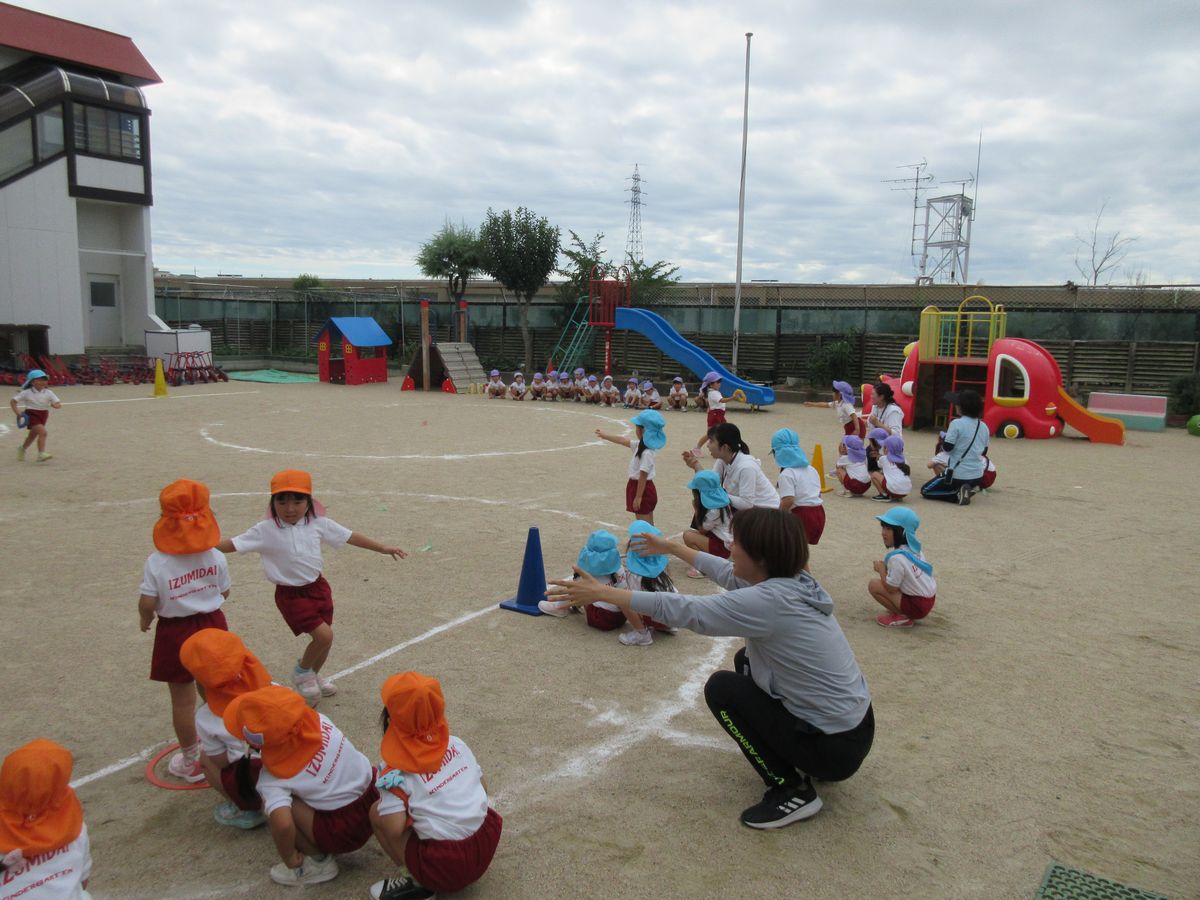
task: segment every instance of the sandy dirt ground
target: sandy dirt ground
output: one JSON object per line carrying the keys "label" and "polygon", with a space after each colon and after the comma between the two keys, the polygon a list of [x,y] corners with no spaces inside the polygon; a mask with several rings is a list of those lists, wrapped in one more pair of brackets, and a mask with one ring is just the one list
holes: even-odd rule
{"label": "sandy dirt ground", "polygon": [[[535,618],[496,609],[516,590],[528,527],[538,526],[548,573],[565,573],[591,529],[624,530],[625,449],[595,441],[593,428],[622,429],[627,411],[400,392],[397,386],[228,384],[173,388],[168,399],[149,400],[147,386],[61,388],[65,407],[51,415],[51,463],[16,462],[12,420],[0,437],[0,606],[4,610],[0,750],[43,735],[71,747],[96,859],[91,889],[97,898],[286,897],[266,876],[276,858],[268,833],[224,830],[212,820],[212,791],[162,791],[144,779],[145,760],[172,740],[167,690],[147,679],[152,638],[137,627],[136,596],[162,486],[181,476],[207,482],[223,533],[236,534],[264,515],[270,474],[284,467],[308,468],[330,515],[351,528],[411,551],[403,562],[353,548],[325,554],[337,609],[330,663],[341,692],[320,706],[372,760],[378,756],[378,687],[392,672],[415,668],[442,679],[451,728],[477,752],[506,822],[492,869],[463,897],[1029,897],[1052,860],[1176,898],[1200,895],[1200,630],[1196,613],[1195,477],[1200,441],[1181,431],[1131,434],[1124,448],[1066,440],[997,442],[997,487],[967,508],[910,499],[939,582],[938,603],[928,621],[907,632],[879,628],[865,586],[883,550],[876,521],[882,504],[825,494],[829,524],[812,560],[872,689],[878,726],[875,748],[854,779],[818,786],[826,807],[815,819],[769,834],[743,828],[737,815],[761,796],[761,784],[703,706],[702,687],[710,671],[728,665],[740,642],[682,633],[636,649],[584,626],[582,618]],[[231,558],[230,625],[281,679],[303,647],[281,621],[256,556]],[[765,452],[773,429],[796,427],[806,448],[820,441],[831,465],[838,433],[831,412],[782,404],[767,411],[730,413],[773,480],[778,472]],[[704,430],[700,414],[667,414],[669,445],[660,455],[658,524],[676,534],[691,519],[687,472],[677,455]],[[341,877],[305,895],[356,898],[393,869],[374,843],[340,860]],[[928,434],[909,435],[910,458],[920,469],[932,451]],[[670,570],[684,591],[712,592],[675,562]]]}

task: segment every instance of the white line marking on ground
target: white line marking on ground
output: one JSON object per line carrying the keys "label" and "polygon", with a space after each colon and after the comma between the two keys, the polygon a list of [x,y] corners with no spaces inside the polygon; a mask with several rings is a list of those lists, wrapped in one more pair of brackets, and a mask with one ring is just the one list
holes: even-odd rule
{"label": "white line marking on ground", "polygon": [[76,789],[82,786],[110,775],[142,762],[146,762],[156,753],[173,741],[162,741],[152,746],[147,748],[132,756],[87,775],[70,782],[70,788]]}
{"label": "white line marking on ground", "polygon": [[352,674],[390,657],[405,649],[451,629],[499,609],[499,600],[489,606],[440,625],[430,629],[422,634],[383,651],[333,675],[329,680],[334,681],[345,676]]}
{"label": "white line marking on ground", "polygon": [[[149,397],[125,398],[100,400],[76,401],[64,401],[63,405],[83,405],[122,402],[137,402],[164,399],[154,396]],[[197,397],[211,397],[216,396],[225,397],[261,393],[257,390],[251,391],[219,392],[213,392],[194,394],[181,394],[166,399],[189,399]]]}
{"label": "white line marking on ground", "polygon": [[4,435],[8,434],[10,430],[8,426],[0,423],[0,435]]}

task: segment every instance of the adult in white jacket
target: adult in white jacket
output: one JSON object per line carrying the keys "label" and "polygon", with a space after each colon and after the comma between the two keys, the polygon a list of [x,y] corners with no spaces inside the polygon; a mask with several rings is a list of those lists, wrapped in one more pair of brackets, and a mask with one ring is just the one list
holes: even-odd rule
{"label": "adult in white jacket", "polygon": [[[779,495],[769,479],[762,470],[761,463],[751,455],[748,445],[743,441],[738,427],[728,421],[713,426],[708,433],[707,450],[714,460],[713,471],[717,473],[723,489],[729,494],[731,503],[735,510],[747,509],[753,507],[778,508],[780,503]],[[688,466],[697,472],[702,468],[697,452],[685,451],[683,457]]]}

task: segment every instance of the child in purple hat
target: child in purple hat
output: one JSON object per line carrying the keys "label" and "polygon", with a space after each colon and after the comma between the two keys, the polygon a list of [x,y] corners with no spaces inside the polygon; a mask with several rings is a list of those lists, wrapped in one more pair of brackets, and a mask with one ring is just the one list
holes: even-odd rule
{"label": "child in purple hat", "polygon": [[856,435],[846,435],[839,446],[841,453],[837,461],[835,472],[843,487],[842,496],[863,496],[872,485],[871,475],[867,465],[867,451],[861,439]]}
{"label": "child in purple hat", "polygon": [[904,455],[904,443],[902,438],[896,435],[891,435],[882,441],[882,452],[879,458],[879,470],[871,474],[872,480],[878,492],[872,499],[881,502],[890,502],[902,500],[912,489],[911,472]]}
{"label": "child in purple hat", "polygon": [[508,389],[502,379],[498,369],[492,369],[489,374],[489,379],[486,385],[486,397],[489,399],[495,399],[504,398],[507,394]]}
{"label": "child in purple hat", "polygon": [[688,393],[682,376],[675,376],[667,397],[668,408],[674,410],[687,411],[688,407]]}

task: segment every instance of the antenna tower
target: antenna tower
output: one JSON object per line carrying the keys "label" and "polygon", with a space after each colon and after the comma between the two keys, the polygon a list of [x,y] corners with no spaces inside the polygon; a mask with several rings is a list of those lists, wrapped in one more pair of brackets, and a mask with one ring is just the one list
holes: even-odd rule
{"label": "antenna tower", "polygon": [[918,255],[917,246],[920,234],[918,220],[919,200],[921,192],[931,188],[926,183],[932,181],[935,176],[931,173],[926,173],[927,161],[923,158],[921,163],[898,166],[897,168],[911,169],[913,174],[905,178],[884,180],[884,183],[905,185],[891,189],[897,191],[908,191],[910,183],[913,194],[913,217],[910,232],[910,254],[914,268],[916,268]]}
{"label": "antenna tower", "polygon": [[945,283],[966,284],[968,277],[971,226],[974,216],[974,201],[966,195],[966,188],[974,183],[974,175],[952,182],[942,182],[961,185],[957,193],[927,199],[924,229],[923,248],[917,284]]}
{"label": "antenna tower", "polygon": [[629,201],[630,211],[627,231],[626,252],[626,263],[636,262],[640,264],[644,263],[641,221],[642,189],[642,180],[636,163],[630,189],[631,197]]}

